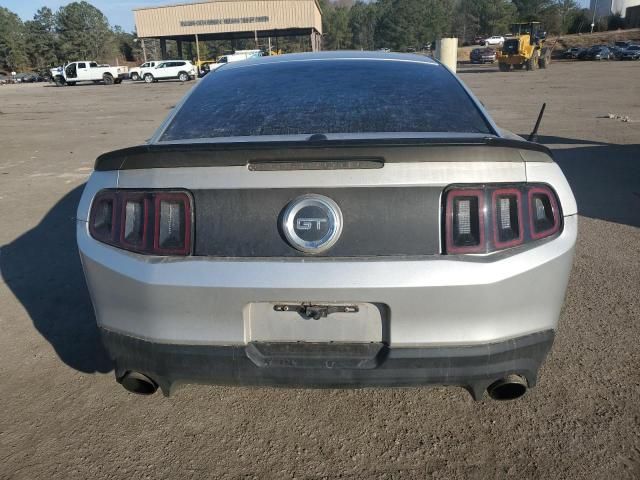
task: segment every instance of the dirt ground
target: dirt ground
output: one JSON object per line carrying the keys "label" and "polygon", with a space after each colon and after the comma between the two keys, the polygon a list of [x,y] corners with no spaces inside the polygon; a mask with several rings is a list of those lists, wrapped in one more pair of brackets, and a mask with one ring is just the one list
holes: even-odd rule
{"label": "dirt ground", "polygon": [[[495,67],[464,67],[460,74],[502,126],[520,134],[529,133],[542,102],[549,104],[540,131],[542,141],[552,147],[576,194],[581,214],[577,254],[556,343],[541,373],[538,386],[517,402],[473,402],[466,392],[457,388],[341,390],[302,390],[185,386],[170,398],[132,396],[115,383],[111,366],[101,347],[76,251],[73,216],[81,190],[98,153],[143,142],[192,84],[169,83],[55,88],[42,85],[0,86],[0,246],[0,478],[22,479],[151,478],[389,478],[526,478],[565,479],[640,478],[640,74],[640,62],[560,63],[547,71],[499,73]],[[608,118],[609,114],[631,117],[629,122]]]}

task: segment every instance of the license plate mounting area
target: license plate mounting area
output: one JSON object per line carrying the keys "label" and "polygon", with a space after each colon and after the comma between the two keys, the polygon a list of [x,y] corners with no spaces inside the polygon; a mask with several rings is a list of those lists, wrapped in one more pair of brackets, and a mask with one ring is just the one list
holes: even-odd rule
{"label": "license plate mounting area", "polygon": [[317,320],[328,317],[330,315],[337,313],[358,313],[360,308],[356,305],[325,305],[306,303],[300,304],[277,304],[272,308],[277,312],[295,312],[299,314],[304,318]]}

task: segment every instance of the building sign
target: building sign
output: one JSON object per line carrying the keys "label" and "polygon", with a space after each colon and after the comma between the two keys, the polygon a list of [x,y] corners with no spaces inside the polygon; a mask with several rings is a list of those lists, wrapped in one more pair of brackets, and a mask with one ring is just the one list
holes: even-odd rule
{"label": "building sign", "polygon": [[227,18],[217,19],[195,20],[180,21],[180,26],[183,27],[204,26],[211,25],[223,25],[240,24],[263,23],[269,22],[270,19],[269,16],[262,16],[258,17],[249,17]]}

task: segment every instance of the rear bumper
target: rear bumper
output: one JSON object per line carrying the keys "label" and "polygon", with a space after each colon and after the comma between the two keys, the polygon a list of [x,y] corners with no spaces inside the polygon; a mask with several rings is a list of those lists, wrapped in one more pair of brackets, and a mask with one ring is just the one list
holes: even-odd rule
{"label": "rear bumper", "polygon": [[[264,302],[334,304],[368,303],[380,306],[384,328],[382,340],[394,348],[427,347],[438,345],[466,345],[490,343],[556,328],[570,272],[577,232],[577,215],[564,218],[564,230],[560,236],[529,249],[481,258],[434,257],[425,259],[313,260],[218,259],[206,257],[171,258],[145,256],[127,252],[99,243],[89,236],[86,222],[78,222],[78,244],[87,281],[99,326],[111,331],[164,344],[246,345],[263,337],[255,335],[251,327],[256,318],[254,306]],[[335,341],[348,341],[336,333]]]}
{"label": "rear bumper", "polygon": [[553,329],[499,342],[465,346],[441,346],[406,348],[391,348],[384,344],[284,344],[252,343],[240,346],[186,345],[151,342],[101,328],[103,342],[116,363],[116,378],[120,379],[128,371],[140,372],[153,379],[167,396],[179,383],[194,383],[325,388],[399,387],[435,385],[463,386],[477,400],[481,398],[487,387],[495,381],[509,374],[518,374],[525,377],[530,388],[535,385],[539,368],[551,347],[554,337]]}

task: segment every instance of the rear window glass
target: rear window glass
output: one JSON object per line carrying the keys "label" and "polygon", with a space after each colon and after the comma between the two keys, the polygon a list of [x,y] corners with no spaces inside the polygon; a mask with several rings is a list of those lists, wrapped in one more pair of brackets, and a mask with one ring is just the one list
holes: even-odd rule
{"label": "rear window glass", "polygon": [[486,120],[463,88],[444,67],[403,61],[349,60],[325,60],[321,61],[296,61],[223,69],[206,77],[183,105],[161,137],[161,141],[229,137],[334,133],[413,132],[492,133]]}

